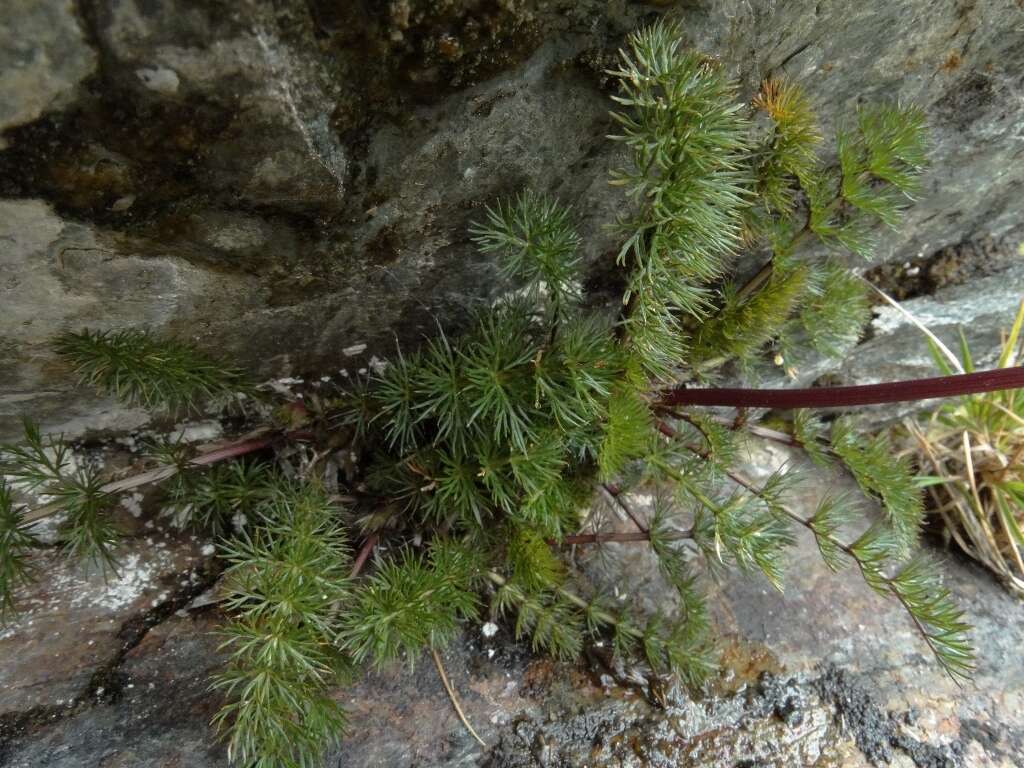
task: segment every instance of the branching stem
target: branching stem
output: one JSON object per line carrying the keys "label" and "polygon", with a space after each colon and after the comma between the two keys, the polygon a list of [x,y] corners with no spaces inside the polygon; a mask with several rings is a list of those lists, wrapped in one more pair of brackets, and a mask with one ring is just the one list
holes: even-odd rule
{"label": "branching stem", "polygon": [[609,484],[601,484],[600,489],[615,505],[619,506],[632,521],[639,531],[646,534],[648,530],[646,526],[640,522],[639,518],[634,512],[631,507],[621,496],[619,489]]}
{"label": "branching stem", "polygon": [[380,536],[376,533],[372,533],[367,538],[360,549],[354,562],[350,574],[350,578],[354,578],[359,575],[377,543]]}
{"label": "branching stem", "polygon": [[[310,440],[314,437],[311,432],[301,430],[279,435],[268,435],[250,436],[197,456],[190,461],[190,465],[197,468],[209,466],[224,461],[264,450],[280,441]],[[162,466],[104,484],[100,489],[104,494],[117,494],[172,477],[178,471],[172,466]],[[61,508],[60,503],[51,503],[26,512],[23,518],[25,523],[32,523],[58,512]]]}
{"label": "branching stem", "polygon": [[[808,530],[817,537],[824,538],[856,562],[865,577],[869,575],[852,547],[830,534],[815,529],[811,522],[795,512],[786,505],[773,501],[773,506],[784,513],[787,517]],[[883,583],[891,594],[895,597],[910,616],[917,630],[936,657],[942,657],[931,636],[913,611],[897,588],[893,578],[877,573],[877,578]],[[763,499],[763,491],[754,483],[733,470],[726,470],[725,474],[734,482],[753,495]],[[677,434],[670,426],[659,420],[658,425],[659,431],[667,436]],[[695,446],[686,446],[690,451],[705,458],[708,454]],[[956,684],[960,686],[960,681],[951,673],[950,676]]]}

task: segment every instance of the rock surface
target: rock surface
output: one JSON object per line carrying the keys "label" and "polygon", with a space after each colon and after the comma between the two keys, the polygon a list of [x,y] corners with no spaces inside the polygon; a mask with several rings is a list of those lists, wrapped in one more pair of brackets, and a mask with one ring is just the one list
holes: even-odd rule
{"label": "rock surface", "polygon": [[[443,663],[468,718],[489,747],[482,750],[460,724],[429,657],[419,659],[414,669],[396,667],[369,674],[335,695],[351,710],[351,735],[323,763],[334,768],[483,766],[489,768],[700,766],[808,766],[858,768],[888,764],[900,768],[1013,768],[1024,761],[1024,663],[1019,652],[1024,636],[1020,605],[977,567],[947,558],[947,586],[969,610],[980,657],[976,680],[961,690],[942,674],[899,607],[876,597],[853,572],[833,576],[820,561],[812,540],[803,536],[793,554],[784,596],[760,581],[730,578],[713,588],[712,600],[723,637],[723,675],[697,700],[676,691],[613,684],[595,664],[558,664],[533,656],[512,642],[506,627],[490,638],[473,626],[443,654]],[[68,709],[39,708],[0,715],[0,765],[16,768],[76,768],[88,766],[224,766],[226,757],[207,726],[220,701],[208,689],[208,677],[221,661],[212,632],[219,618],[211,607],[179,612],[179,601],[112,658],[75,656],[81,681],[100,668],[118,684],[113,696],[94,696]],[[606,576],[636,585],[636,594],[655,602],[667,595],[651,558],[635,545],[609,545],[600,566]],[[27,656],[38,637],[25,628],[4,638],[4,695],[36,677],[38,663]],[[810,468],[808,480],[794,502],[795,510],[808,515],[822,492],[850,482]],[[757,447],[750,461],[750,475],[793,457],[781,450]],[[88,614],[65,610],[64,636],[86,636],[93,622]],[[123,604],[117,620],[127,622],[146,603]],[[53,605],[65,605],[68,598],[55,595]]]}
{"label": "rock surface", "polygon": [[104,574],[96,568],[86,569],[56,549],[37,556],[31,565],[47,576],[19,595],[19,615],[0,629],[0,717],[34,708],[72,707],[89,695],[104,697],[103,680],[92,678],[134,638],[125,629],[129,620],[143,624],[150,613],[153,620],[184,592],[194,589],[201,581],[201,548],[191,539],[154,534],[129,543],[114,554],[120,559],[117,573]]}
{"label": "rock surface", "polygon": [[[622,202],[605,181],[618,151],[608,140],[609,83],[604,71],[628,31],[667,7],[682,19],[687,42],[718,56],[738,75],[746,95],[768,74],[783,74],[803,83],[829,128],[862,101],[898,98],[924,107],[934,136],[934,168],[905,225],[885,236],[879,259],[901,264],[986,237],[1004,240],[1012,251],[1020,239],[1024,10],[1016,0],[817,1],[729,0],[647,4],[617,0],[475,0],[364,2],[195,3],[184,0],[14,0],[0,32],[0,330],[0,436],[9,436],[23,413],[70,432],[133,427],[145,417],[75,390],[44,344],[56,329],[143,326],[186,337],[267,377],[357,369],[392,352],[395,335],[412,345],[439,322],[456,326],[472,304],[506,290],[490,260],[475,254],[465,229],[487,203],[527,186],[552,192],[577,210],[593,300],[614,286],[614,242],[603,226]],[[994,314],[975,307],[960,316],[991,332]],[[865,376],[855,363],[843,375]]]}
{"label": "rock surface", "polygon": [[[70,433],[137,428],[148,416],[76,390],[46,344],[61,329],[147,327],[189,339],[266,377],[355,371],[442,324],[458,326],[472,306],[507,291],[492,262],[474,252],[466,227],[495,198],[534,186],[576,206],[592,302],[599,306],[615,286],[613,237],[603,226],[622,204],[606,175],[620,160],[608,134],[609,82],[604,72],[628,31],[671,6],[692,45],[717,56],[739,77],[745,96],[769,73],[794,78],[806,88],[829,130],[862,101],[898,98],[924,107],[932,130],[934,167],[904,226],[886,236],[871,276],[948,341],[962,323],[985,362],[1019,300],[1024,138],[1024,7],[1016,0],[813,1],[733,0],[643,4],[619,0],[395,0],[391,2],[124,0],[12,0],[0,33],[0,431],[7,439],[23,414]],[[959,691],[936,668],[897,606],[881,602],[852,574],[831,577],[804,538],[784,597],[758,582],[731,580],[716,588],[728,671],[703,700],[671,694],[652,705],[649,691],[605,685],[595,669],[553,664],[518,651],[505,630],[487,640],[473,627],[443,658],[468,716],[490,747],[482,751],[461,726],[430,662],[372,674],[336,695],[352,709],[352,734],[326,766],[491,766],[789,765],[1012,766],[1024,764],[1024,627],[1019,606],[974,566],[949,561],[949,587],[970,606],[982,663],[975,685]],[[179,612],[212,577],[200,542],[135,530],[121,554],[128,568],[110,583],[81,572],[49,551],[38,556],[47,580],[21,596],[28,613],[0,633],[0,766],[224,766],[227,758],[207,727],[219,703],[206,681],[218,663],[215,609]],[[931,370],[916,330],[888,310],[879,310],[869,337],[834,374],[846,382],[899,378]],[[640,599],[654,605],[666,594],[643,551],[608,549]],[[818,475],[804,502],[835,479]]]}

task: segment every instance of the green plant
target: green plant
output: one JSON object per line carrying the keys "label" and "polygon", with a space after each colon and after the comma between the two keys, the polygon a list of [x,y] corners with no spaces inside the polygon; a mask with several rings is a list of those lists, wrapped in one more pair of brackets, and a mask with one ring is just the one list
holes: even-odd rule
{"label": "green plant", "polygon": [[238,370],[214,361],[199,353],[187,344],[172,339],[158,339],[146,331],[129,329],[118,331],[96,331],[64,332],[54,340],[53,347],[72,367],[80,383],[115,396],[123,401],[150,409],[157,409],[194,411],[205,401],[217,398],[231,398],[245,388],[244,378]]}
{"label": "green plant", "polygon": [[[570,660],[595,639],[697,688],[715,668],[714,644],[700,587],[704,572],[733,568],[762,575],[780,590],[795,526],[811,531],[829,568],[855,564],[872,588],[901,602],[942,665],[958,680],[970,674],[973,656],[961,612],[938,582],[935,566],[916,550],[922,512],[906,463],[895,461],[886,442],[860,436],[842,419],[829,428],[808,413],[796,412],[791,436],[815,461],[843,463],[885,514],[873,521],[851,497],[826,498],[808,519],[785,502],[797,477],[787,470],[754,484],[734,469],[739,440],[758,427],[745,417],[724,420],[693,405],[692,394],[728,395],[736,406],[757,405],[749,390],[687,389],[685,383],[782,365],[791,370],[810,350],[837,355],[857,339],[868,307],[861,285],[829,251],[867,251],[872,222],[894,225],[923,165],[924,130],[920,111],[896,106],[864,107],[853,127],[839,135],[837,167],[825,161],[809,103],[792,83],[766,82],[751,109],[736,102],[735,88],[716,61],[680,49],[677,29],[663,22],[634,34],[616,76],[622,85],[617,120],[632,162],[612,179],[626,191],[630,209],[617,224],[625,242],[617,259],[628,281],[620,316],[610,318],[583,306],[572,211],[534,191],[490,209],[472,237],[524,291],[479,310],[464,335],[437,337],[315,411],[293,408],[287,431],[222,450],[221,459],[262,451],[269,460],[215,467],[176,443],[155,449],[160,477],[183,522],[222,534],[220,556],[229,563],[225,607],[233,618],[224,631],[230,662],[214,684],[227,698],[216,724],[226,730],[231,759],[258,766],[308,766],[343,732],[345,714],[328,690],[359,665],[382,665],[442,648],[465,621],[502,617],[536,649]],[[89,383],[136,402],[178,405],[238,387],[237,375],[215,378],[221,368],[148,336],[83,333],[58,345]],[[101,511],[109,495],[124,487],[90,475],[74,486],[62,465],[67,449],[27,426],[26,446],[3,446],[4,471],[27,483],[70,492],[58,497],[65,511],[89,524],[67,530],[73,551],[110,553]],[[647,616],[596,591],[563,553],[565,546],[618,541],[650,545],[677,598],[674,610]],[[6,596],[28,576],[26,514],[0,495],[0,571]],[[318,484],[339,444],[359,459],[347,481],[347,508]],[[646,521],[630,505],[628,491],[644,484],[661,489],[653,515]],[[608,532],[595,491],[633,520],[636,531]],[[734,274],[738,251],[770,251],[770,258],[750,276]],[[302,460],[273,450],[276,440],[326,443]],[[395,543],[361,575],[379,540]],[[240,532],[228,522],[240,512],[250,523]],[[346,541],[357,536],[364,541],[353,559]],[[818,405],[830,405],[828,390],[815,390]]]}
{"label": "green plant", "polygon": [[333,648],[338,636],[336,612],[350,594],[349,576],[350,560],[345,536],[328,496],[314,486],[297,486],[281,480],[273,494],[261,504],[254,525],[223,545],[221,554],[228,562],[225,607],[236,616],[222,631],[231,659],[226,669],[215,678],[214,687],[224,691],[230,702],[215,716],[215,726],[229,729],[228,752],[230,760],[253,766],[304,766],[344,733],[345,715],[327,693],[348,664]]}
{"label": "green plant", "polygon": [[[39,492],[52,498],[55,505],[66,514],[60,526],[64,549],[71,555],[84,558],[101,567],[117,567],[112,548],[118,537],[118,531],[107,511],[115,498],[105,491],[99,471],[91,466],[79,466],[62,440],[49,436],[43,436],[36,425],[26,419],[24,423],[24,439],[23,444],[0,446],[0,470],[11,481],[29,490]],[[13,509],[9,491],[5,492],[8,526],[11,531],[23,531],[24,524]],[[33,543],[22,533],[10,538],[9,543],[14,553],[22,552]],[[6,582],[2,599],[8,603],[11,599],[10,587],[14,582]],[[0,563],[5,559],[6,550],[0,550]],[[13,554],[11,562],[16,562],[19,555]]]}
{"label": "green plant", "polygon": [[[905,426],[915,440],[917,463],[932,474],[918,477],[919,484],[927,489],[934,510],[942,519],[947,533],[963,551],[995,572],[1014,593],[1024,596],[1024,560],[1021,553],[1024,542],[1024,477],[1020,460],[1024,452],[1024,390],[1015,390],[966,396],[939,405],[926,420],[905,420]],[[1004,342],[998,362],[1001,370],[1019,366],[1021,329],[1024,324],[1024,307],[1023,303]],[[933,341],[929,341],[937,367],[945,374],[953,374],[953,367]],[[974,371],[974,363],[965,339],[961,335],[960,367],[967,372]]]}
{"label": "green plant", "polygon": [[32,533],[30,524],[24,521],[15,504],[12,492],[5,479],[0,479],[0,621],[14,608],[14,593],[17,587],[29,583],[34,575],[29,556],[40,544],[36,536]]}

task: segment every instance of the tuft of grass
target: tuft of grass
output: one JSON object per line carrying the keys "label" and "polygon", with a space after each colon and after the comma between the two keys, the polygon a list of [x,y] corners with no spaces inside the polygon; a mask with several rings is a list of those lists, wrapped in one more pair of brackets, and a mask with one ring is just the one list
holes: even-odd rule
{"label": "tuft of grass", "polygon": [[[916,442],[917,458],[922,470],[932,473],[918,477],[920,484],[926,488],[935,511],[942,519],[948,536],[967,554],[997,574],[1011,591],[1024,597],[1024,423],[1024,391],[1019,389],[966,396],[940,404],[924,422],[906,421],[906,425]],[[1024,348],[1021,342],[1021,330],[1024,325],[1024,305],[1023,301],[1011,329],[1004,339],[999,360],[999,368],[1019,366]],[[961,334],[960,355],[962,368],[969,373],[975,368],[967,343]],[[933,342],[932,350],[936,365],[946,374],[953,373],[949,362],[939,354]]]}

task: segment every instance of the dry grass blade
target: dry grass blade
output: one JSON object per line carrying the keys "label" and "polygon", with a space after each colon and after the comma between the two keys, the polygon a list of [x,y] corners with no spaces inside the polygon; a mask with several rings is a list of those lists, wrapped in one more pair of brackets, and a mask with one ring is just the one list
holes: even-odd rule
{"label": "dry grass blade", "polygon": [[[934,472],[933,482],[927,488],[934,510],[942,519],[950,536],[962,550],[997,574],[1011,591],[1024,598],[1024,464],[1024,393],[1016,391],[972,395],[939,405],[925,424],[906,422],[907,429],[915,441],[920,465]],[[1014,367],[1018,361],[1017,347],[1024,321],[1023,302],[1010,331],[1004,338],[999,361],[1000,368]],[[962,368],[971,369],[971,358],[965,344],[961,344]]]}
{"label": "dry grass blade", "polygon": [[948,360],[956,372],[961,373],[965,372],[961,363],[952,351],[920,321],[898,302],[883,291],[872,284],[867,284],[885,301],[902,315],[925,335]]}
{"label": "dry grass blade", "polygon": [[447,677],[439,655],[436,649],[431,649],[432,656],[442,682],[448,695],[459,718],[462,723],[467,730],[480,745],[486,749],[487,745],[480,737],[472,727],[465,715],[459,703],[454,690]]}

